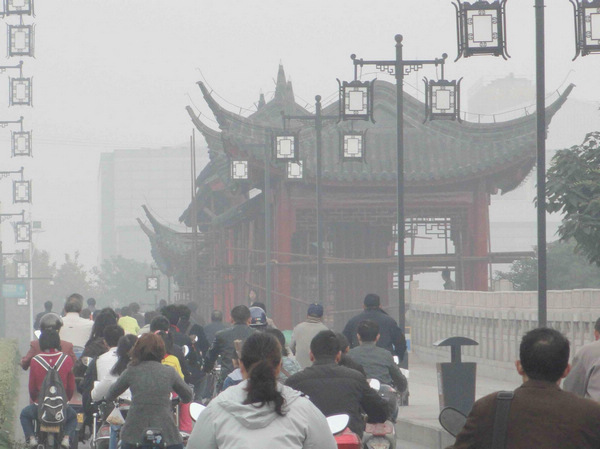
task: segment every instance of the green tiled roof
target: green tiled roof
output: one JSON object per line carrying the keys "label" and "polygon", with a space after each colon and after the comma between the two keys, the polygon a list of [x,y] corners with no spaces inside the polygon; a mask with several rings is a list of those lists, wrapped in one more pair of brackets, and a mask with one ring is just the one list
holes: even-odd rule
{"label": "green tiled roof", "polygon": [[[509,121],[497,123],[481,123],[446,121],[424,121],[424,104],[404,93],[405,149],[405,182],[410,185],[446,184],[476,178],[486,178],[511,166],[528,166],[524,178],[535,160],[536,144],[536,115],[532,114]],[[387,183],[396,181],[396,93],[394,84],[378,80],[375,84],[374,106],[376,123],[353,122],[355,129],[367,129],[367,163],[355,162],[339,162],[339,134],[342,129],[349,129],[349,122],[325,122],[323,130],[323,180],[339,183]],[[280,112],[283,108],[281,98],[268,103],[249,117],[243,117],[225,110],[213,98],[203,85],[199,84],[221,127],[221,145],[219,149],[230,154],[264,161],[264,146],[273,130],[282,128]],[[315,130],[311,122],[292,121],[288,129],[300,129],[300,150],[308,181],[314,176],[316,163]],[[560,97],[546,109],[547,125],[566,100],[573,87],[571,84]],[[323,110],[323,115],[337,115],[338,105],[334,103]],[[298,105],[290,114],[307,115],[306,111],[300,111]],[[214,141],[214,134],[208,134],[209,147]],[[288,104],[287,110],[293,110]]]}

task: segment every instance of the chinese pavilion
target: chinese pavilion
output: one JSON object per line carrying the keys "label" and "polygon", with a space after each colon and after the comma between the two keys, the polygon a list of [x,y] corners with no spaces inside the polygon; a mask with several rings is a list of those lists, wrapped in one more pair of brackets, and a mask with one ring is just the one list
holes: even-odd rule
{"label": "chinese pavilion", "polygon": [[[188,114],[208,144],[210,161],[196,179],[196,199],[179,218],[188,226],[197,225],[197,296],[203,311],[215,308],[227,311],[236,304],[245,303],[250,287],[264,297],[265,288],[271,288],[274,309],[269,311],[280,328],[287,329],[305,317],[307,305],[317,297],[316,262],[315,128],[312,122],[290,120],[288,129],[298,130],[304,177],[298,181],[286,178],[286,165],[275,162],[271,156],[271,133],[282,129],[281,111],[290,116],[311,114],[295,101],[292,87],[280,66],[273,99],[266,103],[262,94],[256,112],[246,117],[223,109],[203,83],[197,83],[218,124],[219,130],[211,128],[188,106]],[[405,155],[406,281],[414,274],[451,268],[454,272],[459,290],[488,290],[488,264],[512,262],[523,253],[490,253],[489,214],[490,195],[515,189],[535,166],[536,140],[535,114],[499,123],[425,121],[424,104],[405,93]],[[376,292],[391,312],[398,285],[396,249],[396,93],[394,84],[378,80],[375,84],[374,109],[376,123],[327,121],[323,123],[322,202],[326,318],[342,323],[360,307],[365,293]],[[173,275],[181,288],[190,287],[191,234],[178,234],[157,222],[147,211],[153,230],[142,225],[152,244],[154,260],[165,274]],[[368,130],[366,162],[342,162],[340,156],[340,130]],[[265,202],[271,209],[272,285],[265,286]],[[416,239],[439,239],[439,251],[433,254],[414,253]],[[248,181],[232,180],[231,160],[248,160]],[[572,84],[546,110],[548,124],[572,91]],[[271,171],[271,195],[264,201],[264,167]],[[339,105],[335,102],[323,109],[323,114],[337,115]]]}

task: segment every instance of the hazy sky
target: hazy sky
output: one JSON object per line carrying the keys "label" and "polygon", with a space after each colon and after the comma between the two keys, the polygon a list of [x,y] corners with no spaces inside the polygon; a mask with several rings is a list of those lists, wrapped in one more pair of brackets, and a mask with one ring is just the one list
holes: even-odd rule
{"label": "hazy sky", "polygon": [[[34,131],[34,159],[10,159],[10,130],[0,128],[0,170],[11,170],[25,165],[26,178],[33,179],[32,219],[42,221],[45,232],[36,235],[36,245],[51,252],[55,259],[79,249],[83,263],[90,266],[96,263],[98,248],[98,155],[105,151],[177,145],[188,141],[192,126],[184,107],[190,104],[209,114],[195,83],[203,77],[231,110],[252,109],[262,89],[269,100],[280,61],[290,77],[299,103],[313,103],[316,93],[329,98],[337,89],[336,78],[352,78],[351,52],[367,59],[394,57],[394,34],[403,33],[405,58],[435,58],[447,51],[452,61],[456,55],[455,12],[450,0],[306,0],[216,1],[194,0],[36,0],[36,16],[24,21],[36,24],[36,59],[25,58],[25,76],[34,75],[34,109],[8,107],[6,87],[10,73],[0,74],[0,121],[25,116],[26,128]],[[590,56],[571,62],[574,53],[572,8],[567,0],[547,1],[547,88],[551,92],[567,79],[577,85],[572,98],[600,102],[600,56]],[[534,79],[534,0],[509,0],[507,5],[509,61],[491,57],[463,59],[446,65],[446,78],[462,78],[465,90],[477,82],[510,74]],[[4,213],[21,210],[11,204],[10,181],[0,179],[0,196]],[[4,222],[1,233],[7,251],[14,247],[12,229]],[[411,84],[425,76],[435,78],[435,69],[427,68],[407,80]],[[7,18],[5,22],[16,23],[16,18]],[[164,217],[175,223],[178,217]],[[392,80],[384,74],[378,78]]]}

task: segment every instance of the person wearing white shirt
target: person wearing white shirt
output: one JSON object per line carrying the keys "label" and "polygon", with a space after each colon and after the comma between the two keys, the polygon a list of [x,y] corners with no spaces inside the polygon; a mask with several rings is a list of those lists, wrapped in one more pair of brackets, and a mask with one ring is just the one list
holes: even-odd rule
{"label": "person wearing white shirt", "polygon": [[109,350],[97,358],[96,362],[97,380],[101,380],[105,378],[116,363],[118,359],[117,352],[117,345],[120,338],[125,335],[124,331],[119,325],[111,325],[106,327],[103,334],[104,336],[104,340],[109,348]]}
{"label": "person wearing white shirt", "polygon": [[[79,317],[82,309],[83,301],[83,297],[76,293],[75,293],[68,297],[64,307],[65,315],[63,318],[63,325],[60,331],[60,338],[73,344],[73,346],[82,348],[81,351],[90,337],[93,325],[93,321]],[[80,356],[76,350],[76,355]]]}
{"label": "person wearing white shirt", "polygon": [[[116,362],[103,377],[100,377],[100,371],[101,367],[97,365],[98,376],[99,381],[95,382],[94,387],[91,392],[91,396],[93,401],[97,402],[105,399],[110,388],[113,384],[126,369],[130,361],[129,353],[131,349],[137,341],[137,337],[131,334],[123,335],[119,340],[115,352],[116,358]],[[117,433],[120,427],[111,425],[111,431],[109,445],[109,449],[116,449],[117,445]],[[124,393],[119,396],[119,400],[131,401],[131,392],[128,388]],[[97,359],[98,364],[103,356],[109,354],[107,353]],[[102,363],[102,369],[104,369],[105,363]],[[107,356],[106,361],[111,360]],[[110,352],[115,348],[111,348]]]}

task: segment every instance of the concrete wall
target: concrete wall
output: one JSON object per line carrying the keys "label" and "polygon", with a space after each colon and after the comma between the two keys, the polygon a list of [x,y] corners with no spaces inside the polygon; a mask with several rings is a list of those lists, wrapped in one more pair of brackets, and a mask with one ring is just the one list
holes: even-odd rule
{"label": "concrete wall", "polygon": [[[437,362],[450,360],[450,348],[436,348],[432,345],[437,341],[452,336],[464,336],[476,340],[480,345],[462,348],[463,361],[478,362],[478,374],[504,380],[519,380],[514,367],[514,362],[517,358],[521,336],[529,330],[537,327],[537,292],[490,292],[421,290],[412,288],[408,297],[407,326],[411,327],[413,351],[422,359]],[[571,357],[583,344],[592,341],[594,321],[600,316],[600,290],[585,289],[581,290],[548,292],[548,325],[564,333],[571,342]]]}

